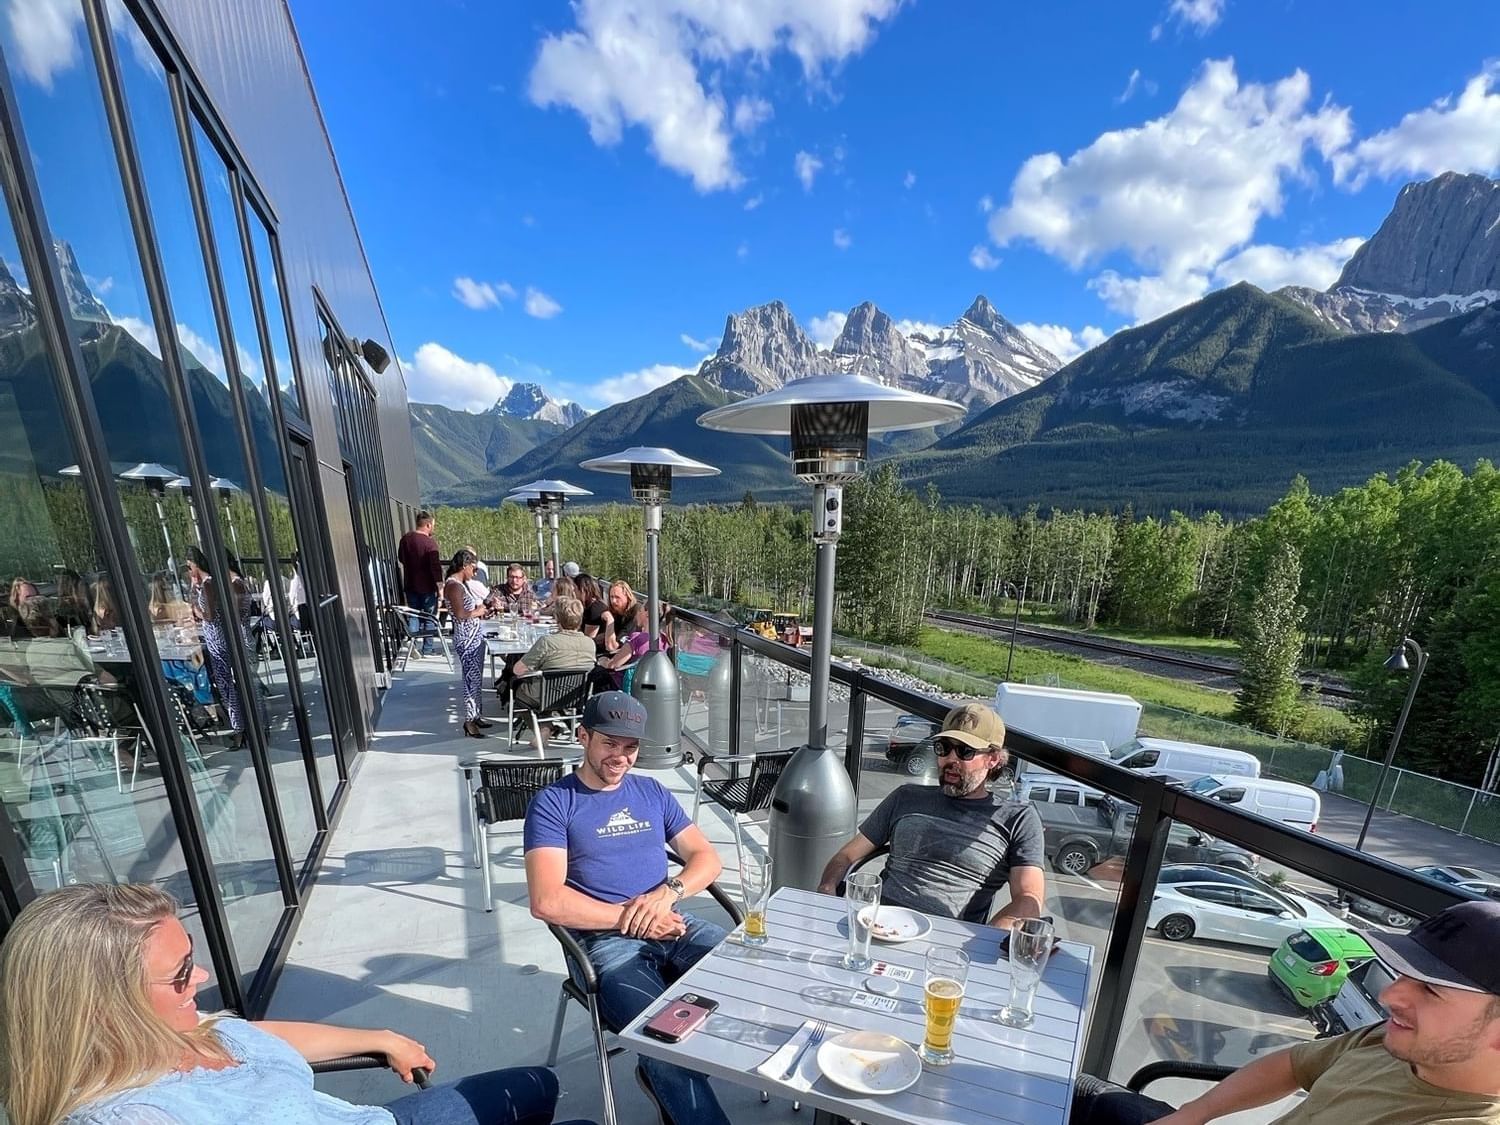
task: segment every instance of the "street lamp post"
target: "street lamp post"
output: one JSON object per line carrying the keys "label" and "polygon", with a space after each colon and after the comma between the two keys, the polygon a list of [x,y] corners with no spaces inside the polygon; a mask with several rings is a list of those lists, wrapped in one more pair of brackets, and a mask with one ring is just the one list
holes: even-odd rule
{"label": "street lamp post", "polygon": [[1412,667],[1407,658],[1407,650],[1415,654],[1416,662],[1409,686],[1393,732],[1377,783],[1372,793],[1355,847],[1357,851],[1362,850],[1370,827],[1377,802],[1387,776],[1392,766],[1427,660],[1427,655],[1418,643],[1410,637],[1403,637],[1402,641],[1395,647],[1384,665],[1386,669],[1395,672],[1407,671]]}
{"label": "street lamp post", "polygon": [[828,746],[828,713],[837,543],[842,530],[842,488],[862,474],[868,454],[868,434],[936,425],[962,416],[962,405],[888,386],[859,375],[817,375],[789,382],[775,391],[713,409],[697,419],[706,428],[739,433],[790,436],[793,474],[814,488],[813,536],[816,546],[813,641],[811,650],[808,744],[798,749],[784,768],[775,790],[769,818],[775,884],[815,890],[829,856],[853,833],[856,796],[848,774]]}
{"label": "street lamp post", "polygon": [[561,574],[562,565],[560,554],[559,517],[566,502],[573,498],[594,495],[590,491],[557,479],[542,479],[525,484],[511,490],[511,497],[521,500],[530,500],[529,494],[535,494],[540,510],[546,513],[550,525],[554,573]]}
{"label": "street lamp post", "polygon": [[681,721],[679,684],[674,660],[665,650],[660,638],[659,549],[663,504],[670,499],[673,475],[685,477],[718,475],[719,469],[683,456],[670,449],[655,447],[632,447],[616,454],[583,461],[580,467],[602,472],[630,475],[632,497],[644,505],[649,649],[636,665],[631,692],[646,705],[648,719],[637,762],[647,768],[672,768],[681,763]]}
{"label": "street lamp post", "polygon": [[1005,682],[1010,682],[1021,606],[1020,593],[1014,583],[1005,582],[1002,593],[1008,593],[1014,600],[1014,610],[1009,642],[1009,647],[1005,677]]}

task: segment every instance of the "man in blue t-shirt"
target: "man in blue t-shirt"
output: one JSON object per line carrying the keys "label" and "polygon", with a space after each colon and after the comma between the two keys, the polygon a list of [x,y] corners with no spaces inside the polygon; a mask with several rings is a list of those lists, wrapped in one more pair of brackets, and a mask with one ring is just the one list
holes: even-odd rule
{"label": "man in blue t-shirt", "polygon": [[[576,772],[537,793],[525,819],[524,846],[529,898],[532,916],[571,929],[587,952],[599,977],[601,1016],[611,1030],[621,1029],[726,936],[723,928],[676,910],[679,901],[706,888],[723,870],[716,851],[671,794],[655,779],[631,774],[646,722],[646,709],[631,696],[615,691],[595,695],[586,704],[578,737],[585,755]],[[728,1124],[705,1076],[643,1056],[636,1075],[672,1125]],[[666,854],[668,844],[686,864],[678,876],[669,876]]]}

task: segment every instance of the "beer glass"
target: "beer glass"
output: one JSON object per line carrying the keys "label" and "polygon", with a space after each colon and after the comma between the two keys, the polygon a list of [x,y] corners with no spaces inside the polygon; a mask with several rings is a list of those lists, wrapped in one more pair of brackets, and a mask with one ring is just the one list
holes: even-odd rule
{"label": "beer glass", "polygon": [[957,1017],[964,993],[970,958],[961,950],[932,947],[927,953],[924,998],[926,1021],[924,1040],[919,1053],[924,1062],[933,1065],[946,1065],[953,1060],[952,1040]]}
{"label": "beer glass", "polygon": [[741,849],[739,870],[741,890],[745,908],[743,943],[750,945],[765,945],[769,940],[766,923],[766,905],[771,892],[771,857],[746,849]]}
{"label": "beer glass", "polygon": [[1040,979],[1053,947],[1055,935],[1053,924],[1046,919],[1030,918],[1017,921],[1012,926],[1009,944],[1010,979],[1010,1002],[999,1010],[998,1021],[1008,1026],[1020,1028],[1029,1027],[1033,1021],[1033,1005]]}
{"label": "beer glass", "polygon": [[[858,971],[869,968],[873,962],[870,956],[871,923],[880,900],[882,885],[880,877],[872,873],[857,872],[847,877],[845,884],[845,895],[848,914],[849,944],[844,960],[845,968]],[[862,920],[860,916],[863,911],[868,911]]]}

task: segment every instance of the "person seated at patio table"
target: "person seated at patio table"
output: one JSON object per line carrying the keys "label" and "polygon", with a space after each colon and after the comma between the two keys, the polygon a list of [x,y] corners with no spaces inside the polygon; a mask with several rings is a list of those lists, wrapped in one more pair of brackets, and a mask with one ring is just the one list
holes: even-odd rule
{"label": "person seated at patio table", "polygon": [[[851,867],[883,844],[891,847],[883,877],[882,902],[940,916],[1006,927],[1015,919],[1041,916],[1045,889],[1043,828],[1032,803],[995,797],[986,786],[1006,764],[1005,727],[1000,716],[984,704],[966,704],[949,711],[934,741],[940,772],[940,786],[905,784],[888,795],[867,818],[853,838],[835,853],[824,870],[818,890],[832,895]],[[1009,887],[1009,902],[991,917],[992,900],[1002,887]]]}
{"label": "person seated at patio table", "polygon": [[547,603],[555,598],[554,587],[556,578],[555,563],[550,559],[546,559],[543,565],[544,577],[535,584],[534,593],[540,603]]}
{"label": "person seated at patio table", "polygon": [[93,586],[92,633],[99,635],[122,627],[111,580],[108,575],[100,575]]}
{"label": "person seated at patio table", "polygon": [[599,580],[586,573],[581,572],[573,577],[579,598],[584,606],[582,633],[595,641],[596,653],[604,655],[604,620],[609,611]]}
{"label": "person seated at patio table", "polygon": [[1381,959],[1398,974],[1378,998],[1389,1014],[1386,1021],[1332,1037],[1302,1042],[1258,1057],[1180,1108],[1087,1075],[1077,1078],[1070,1119],[1071,1125],[1136,1125],[1153,1120],[1166,1125],[1200,1125],[1232,1113],[1266,1105],[1301,1090],[1308,1093],[1290,1112],[1276,1119],[1276,1125],[1315,1125],[1356,1122],[1366,1125],[1479,1125],[1500,1122],[1500,962],[1493,953],[1500,944],[1500,901],[1472,901],[1449,906],[1406,934],[1375,930],[1360,932]]}
{"label": "person seated at patio table", "polygon": [[[587,701],[579,737],[584,759],[576,771],[540,791],[532,800],[524,824],[525,865],[531,914],[538,919],[570,929],[583,946],[599,976],[601,1015],[606,1026],[618,1032],[725,937],[723,928],[676,909],[683,898],[704,890],[723,869],[715,849],[668,790],[657,779],[632,772],[648,715],[640,702],[620,692],[604,692]],[[639,1081],[674,1125],[725,1125],[727,1119],[704,1075],[643,1056],[636,1067]],[[670,846],[686,863],[677,877],[669,877],[665,847]]]}
{"label": "person seated at patio table", "polygon": [[192,624],[193,619],[191,606],[180,595],[168,572],[157,572],[151,576],[148,607],[152,622],[158,625],[185,626]]}
{"label": "person seated at patio table", "polygon": [[532,673],[557,669],[578,670],[590,668],[594,665],[595,653],[593,642],[579,631],[584,607],[576,598],[565,598],[558,601],[554,609],[558,630],[538,638],[519,659],[507,667],[501,678],[505,686],[502,690],[502,699],[506,690],[514,690],[516,706],[530,709],[540,705],[536,681],[514,682]]}
{"label": "person seated at patio table", "polygon": [[0,953],[0,1098],[13,1125],[511,1125],[545,1125],[553,1120],[558,1081],[545,1067],[488,1071],[399,1099],[385,1108],[357,1106],[314,1089],[310,1062],[363,1053],[382,1053],[405,1082],[413,1081],[412,1069],[436,1067],[424,1045],[395,1032],[286,1021],[250,1021],[198,1011],[195,994],[210,974],[196,963],[192,939],[177,917],[178,903],[152,885],[80,884],[41,895],[20,911]]}
{"label": "person seated at patio table", "polygon": [[527,613],[532,611],[536,604],[536,597],[527,579],[525,569],[519,564],[511,564],[507,570],[505,584],[495,589],[494,594],[498,600],[498,605],[503,611],[517,613]]}
{"label": "person seated at patio table", "polygon": [[603,617],[602,627],[603,647],[606,652],[613,653],[624,643],[631,633],[647,628],[647,614],[645,605],[637,596],[628,583],[621,579],[610,584],[608,591],[608,611]]}
{"label": "person seated at patio table", "polygon": [[[603,686],[630,692],[633,684],[634,667],[650,649],[650,629],[641,629],[632,632],[614,653],[598,658],[599,678],[595,681]],[[662,650],[671,653],[671,626],[673,611],[669,604],[663,603],[660,612],[660,638]]]}

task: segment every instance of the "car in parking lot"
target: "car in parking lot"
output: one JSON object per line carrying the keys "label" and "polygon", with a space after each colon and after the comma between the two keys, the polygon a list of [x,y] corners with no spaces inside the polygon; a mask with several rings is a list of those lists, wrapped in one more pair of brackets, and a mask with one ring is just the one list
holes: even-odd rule
{"label": "car in parking lot", "polygon": [[[1463,865],[1420,865],[1412,871],[1435,881],[1462,888],[1490,898],[1500,900],[1500,875],[1485,870]],[[1350,910],[1397,928],[1406,928],[1413,924],[1414,918],[1404,911],[1351,893],[1348,898]]]}
{"label": "car in parking lot", "polygon": [[1307,1009],[1332,998],[1337,993],[1352,970],[1363,964],[1375,955],[1368,943],[1357,932],[1339,927],[1308,926],[1287,937],[1270,958],[1267,968],[1268,977],[1273,985],[1301,1008]]}
{"label": "car in parking lot", "polygon": [[[1097,805],[1076,805],[1047,802],[1033,802],[1044,828],[1045,852],[1054,869],[1062,874],[1081,875],[1105,860],[1124,855],[1134,831],[1136,816],[1135,808],[1107,796]],[[1171,863],[1201,863],[1235,867],[1248,872],[1258,868],[1258,857],[1236,846],[1222,842],[1186,824],[1174,823],[1169,829],[1166,858]]]}
{"label": "car in parking lot", "polygon": [[1307,1014],[1320,1038],[1339,1034],[1386,1020],[1388,1014],[1379,996],[1396,978],[1396,972],[1376,956],[1352,969],[1334,996],[1313,1006]]}
{"label": "car in parking lot", "polygon": [[898,717],[888,736],[885,757],[897,770],[913,777],[920,777],[936,771],[936,760],[932,745],[932,739],[939,726],[929,719],[916,715],[904,714]]}
{"label": "car in parking lot", "polygon": [[1196,937],[1254,946],[1274,950],[1290,935],[1310,926],[1350,930],[1350,925],[1308,898],[1264,885],[1252,886],[1215,877],[1158,885],[1148,913],[1147,926],[1168,941],[1181,941]]}

